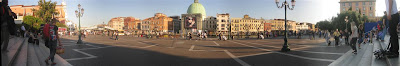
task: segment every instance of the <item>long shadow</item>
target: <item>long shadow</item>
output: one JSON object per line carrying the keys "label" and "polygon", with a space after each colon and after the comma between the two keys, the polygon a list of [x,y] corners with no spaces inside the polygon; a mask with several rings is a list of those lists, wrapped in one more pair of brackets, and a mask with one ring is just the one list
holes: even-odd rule
{"label": "long shadow", "polygon": [[[99,49],[87,50],[80,50],[83,51],[83,52],[97,56],[97,58],[79,60],[67,61],[73,65],[78,66],[241,66],[241,65],[231,58],[201,58],[201,56],[197,58],[182,56],[168,54],[160,52],[141,49],[125,47],[119,47],[115,46],[117,47],[112,47]],[[225,54],[223,52],[215,54],[213,53],[198,53],[188,52],[188,54],[193,54],[193,56],[200,55],[207,55],[209,56]],[[97,45],[100,47],[111,46],[113,45],[108,45],[96,43],[86,42],[86,44]],[[75,49],[94,48],[92,47],[87,47],[84,45],[77,45],[73,48]],[[73,56],[78,56],[75,58],[84,57],[86,56],[74,55],[70,55]],[[145,43],[150,45],[154,45],[154,43],[144,42]],[[72,48],[66,48],[66,50],[72,50]],[[70,41],[72,40],[66,39],[62,39],[65,40]],[[67,52],[63,54],[70,54]],[[227,56],[229,55],[224,55]]]}

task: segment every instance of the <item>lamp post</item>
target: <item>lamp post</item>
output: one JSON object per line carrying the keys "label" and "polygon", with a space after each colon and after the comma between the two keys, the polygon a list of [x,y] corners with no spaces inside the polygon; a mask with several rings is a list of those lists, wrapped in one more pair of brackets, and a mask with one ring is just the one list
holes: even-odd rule
{"label": "lamp post", "polygon": [[287,9],[292,10],[294,9],[295,3],[297,1],[293,0],[291,1],[292,7],[291,9],[287,1],[285,0],[280,7],[278,4],[279,4],[279,0],[275,0],[276,4],[278,8],[283,8],[284,6],[285,12],[285,30],[284,35],[285,33],[284,37],[285,35],[284,40],[284,44],[281,50],[281,51],[285,52],[290,51],[289,44],[288,46],[287,39],[287,26],[286,11]]}
{"label": "lamp post", "polygon": [[84,13],[84,9],[80,7],[82,6],[79,4],[78,5],[78,10],[75,11],[76,15],[76,16],[79,20],[79,39],[77,43],[78,44],[83,44],[82,40],[81,39],[81,34],[82,36],[81,30],[80,19],[83,15]]}

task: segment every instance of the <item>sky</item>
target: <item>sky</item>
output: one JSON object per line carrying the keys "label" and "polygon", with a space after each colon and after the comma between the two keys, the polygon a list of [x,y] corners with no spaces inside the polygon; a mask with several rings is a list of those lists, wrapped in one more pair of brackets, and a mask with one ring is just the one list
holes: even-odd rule
{"label": "sky", "polygon": [[[77,24],[78,23],[78,19],[75,14],[75,10],[79,9],[76,5],[81,4],[85,11],[81,20],[81,24],[83,27],[87,27],[103,23],[107,24],[110,19],[116,17],[126,17],[130,16],[141,19],[145,19],[151,17],[153,17],[155,13],[163,13],[169,16],[179,16],[186,13],[188,8],[195,0],[65,0],[66,6],[67,4],[66,11],[67,15],[66,16],[67,19]],[[276,19],[284,19],[285,15],[283,8],[277,8],[275,0],[198,0],[205,8],[207,16],[216,16],[216,14],[227,13],[231,14],[231,18],[242,18],[246,14],[253,18]],[[293,10],[287,10],[287,19],[292,20],[299,22],[304,22],[315,23],[324,20],[328,20],[333,17],[336,17],[340,10],[339,0],[296,0],[296,4]],[[9,5],[37,5],[38,0],[9,0]],[[386,8],[384,0],[376,0],[376,16],[382,16]],[[50,0],[56,2],[60,5],[63,0]],[[280,4],[285,0],[280,0]],[[399,3],[399,1],[396,2]]]}

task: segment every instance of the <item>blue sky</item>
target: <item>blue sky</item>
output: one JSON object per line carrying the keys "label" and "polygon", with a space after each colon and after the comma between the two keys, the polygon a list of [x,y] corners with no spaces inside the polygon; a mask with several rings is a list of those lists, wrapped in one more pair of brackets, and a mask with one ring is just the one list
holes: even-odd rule
{"label": "blue sky", "polygon": [[[186,13],[188,6],[192,4],[194,0],[65,0],[67,7],[67,19],[77,24],[78,20],[75,15],[74,11],[77,10],[77,5],[80,3],[85,10],[85,12],[81,20],[81,24],[85,27],[92,26],[98,24],[107,23],[111,18],[116,17],[122,17],[131,16],[136,18],[143,19],[154,16],[155,13],[163,13],[169,16],[179,16],[182,14]],[[204,6],[206,10],[207,16],[216,16],[217,13],[230,13],[232,18],[240,18],[247,14],[254,18],[261,18],[267,19],[284,18],[284,9],[279,9],[276,7],[275,0],[198,0]],[[287,18],[299,22],[306,22],[315,23],[319,21],[329,19],[339,13],[339,0],[297,0],[296,5],[294,10],[287,10]],[[9,5],[37,5],[37,0],[10,0]],[[376,15],[381,17],[383,11],[385,7],[382,3],[384,4],[384,0],[377,0],[377,11]],[[61,4],[62,0],[51,0],[59,3],[57,4]],[[279,0],[282,2],[284,0]]]}

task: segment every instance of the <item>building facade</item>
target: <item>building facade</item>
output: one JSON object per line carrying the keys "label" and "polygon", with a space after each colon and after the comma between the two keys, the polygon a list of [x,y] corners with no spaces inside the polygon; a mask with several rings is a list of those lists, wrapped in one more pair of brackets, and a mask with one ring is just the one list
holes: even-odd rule
{"label": "building facade", "polygon": [[265,21],[264,24],[264,31],[267,32],[271,32],[272,28],[272,23],[270,21],[272,20],[263,20]]}
{"label": "building facade", "polygon": [[225,13],[227,14],[217,14],[217,23],[216,27],[217,25],[216,32],[219,33],[226,35],[229,33],[229,23],[230,17],[229,13]]}
{"label": "building facade", "polygon": [[340,0],[340,12],[349,11],[349,10],[352,11],[361,12],[361,14],[369,17],[370,18],[374,18],[375,16],[375,10],[376,12],[375,8],[376,10],[375,6],[376,0]]}
{"label": "building facade", "polygon": [[182,29],[184,33],[192,32],[196,33],[197,32],[201,32],[203,31],[202,27],[203,29],[203,24],[202,15],[199,13],[195,14],[182,14],[181,19],[182,17],[181,24],[181,29]]}
{"label": "building facade", "polygon": [[[275,19],[271,21],[271,29],[272,27],[271,31],[284,31],[285,29],[285,19]],[[296,26],[297,26],[295,21],[289,20],[287,20],[287,30],[290,31],[297,31]]]}
{"label": "building facade", "polygon": [[[41,7],[37,5],[11,5],[10,8],[17,16],[18,19],[15,19],[16,24],[22,24],[23,18],[25,16],[35,16],[33,9],[38,9]],[[59,23],[66,24],[66,18],[65,20],[66,16],[65,9],[66,5],[62,4],[60,5],[56,5],[55,9],[57,10],[55,11],[59,13],[56,16],[55,14],[55,18],[56,18],[61,22]]]}
{"label": "building facade", "polygon": [[[174,27],[171,27],[174,34],[175,33],[180,33],[181,31],[181,20],[180,16],[171,16],[169,17],[173,19],[172,22],[172,26]],[[170,27],[169,26],[169,28],[170,28]]]}
{"label": "building facade", "polygon": [[216,32],[217,24],[217,18],[212,16],[208,16],[210,17],[205,18],[203,22],[203,30],[210,34],[214,34]]}
{"label": "building facade", "polygon": [[140,24],[141,20],[133,17],[126,17],[124,21],[124,30],[131,33],[138,33],[136,32],[140,31],[140,27],[139,22]]}
{"label": "building facade", "polygon": [[302,30],[309,30],[309,26],[305,23],[296,23],[296,27],[297,31]]}
{"label": "building facade", "polygon": [[231,30],[232,34],[243,33],[252,33],[252,34],[260,32],[264,32],[264,20],[260,19],[257,19],[251,18],[247,15],[244,15],[244,18],[231,18],[230,20],[232,25],[231,26],[232,29]]}
{"label": "building facade", "polygon": [[124,30],[125,22],[124,24],[125,20],[124,22],[125,18],[126,17],[115,17],[117,18],[112,18],[108,23],[108,25],[112,28],[116,29],[117,30],[121,30],[119,31]]}
{"label": "building facade", "polygon": [[143,30],[153,32],[160,32],[164,33],[168,32],[168,28],[173,26],[169,26],[170,23],[168,22],[172,22],[172,18],[167,17],[165,14],[160,13],[156,13],[154,16],[154,17],[147,18],[143,20],[142,19],[142,23],[141,25],[143,29]]}

